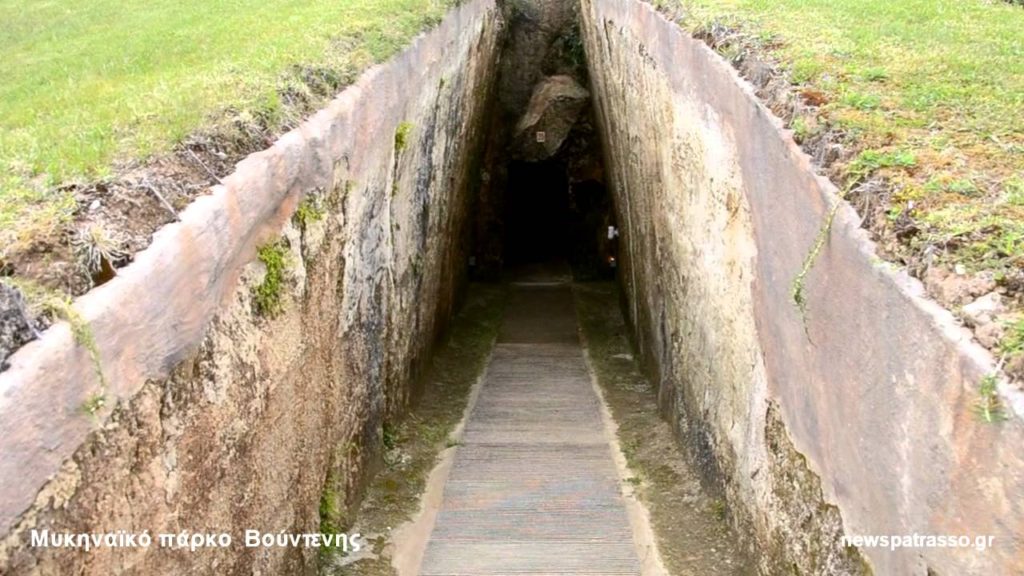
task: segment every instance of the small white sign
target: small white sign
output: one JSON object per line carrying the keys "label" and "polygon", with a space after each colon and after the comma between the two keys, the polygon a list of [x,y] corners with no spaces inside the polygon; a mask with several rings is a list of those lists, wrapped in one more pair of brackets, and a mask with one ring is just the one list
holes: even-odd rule
{"label": "small white sign", "polygon": [[546,132],[542,131],[538,131],[537,133],[536,131],[536,142],[539,143],[545,143],[546,141]]}

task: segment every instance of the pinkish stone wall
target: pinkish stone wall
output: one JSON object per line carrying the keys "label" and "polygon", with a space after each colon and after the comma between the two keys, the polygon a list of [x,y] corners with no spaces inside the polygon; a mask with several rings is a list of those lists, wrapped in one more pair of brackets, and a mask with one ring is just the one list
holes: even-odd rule
{"label": "pinkish stone wall", "polygon": [[[750,546],[761,554],[761,574],[855,574],[870,570],[884,574],[1024,574],[1024,414],[1021,394],[1002,386],[1003,400],[1013,418],[993,426],[975,415],[980,377],[994,370],[992,359],[945,311],[923,297],[920,285],[880,262],[851,208],[842,206],[828,242],[807,278],[808,311],[805,323],[792,297],[793,284],[836,196],[835,187],[815,174],[810,162],[727,62],[640,0],[582,0],[581,17],[592,85],[622,232],[622,278],[639,347],[660,389],[662,409],[703,468],[707,481],[724,483],[733,520],[751,536]],[[971,548],[853,549],[840,545],[843,535],[992,535],[995,545],[982,553]]]}

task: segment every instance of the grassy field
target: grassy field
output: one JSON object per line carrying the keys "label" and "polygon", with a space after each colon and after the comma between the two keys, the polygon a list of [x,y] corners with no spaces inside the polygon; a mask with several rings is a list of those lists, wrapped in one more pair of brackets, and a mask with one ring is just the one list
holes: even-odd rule
{"label": "grassy field", "polygon": [[1000,273],[1024,266],[1024,34],[1024,9],[998,0],[657,0],[661,6],[684,6],[688,12],[687,25],[697,29],[715,21],[751,34],[790,70],[792,81],[823,96],[820,122],[795,121],[793,127],[799,139],[827,126],[850,133],[858,152],[846,168],[852,181],[877,172],[889,178],[896,192],[888,204],[889,218],[910,217],[921,231],[908,242],[911,250],[941,245],[941,256],[974,270],[993,269]]}
{"label": "grassy field", "polygon": [[356,71],[393,54],[428,24],[437,20],[453,2],[445,0],[233,0],[229,2],[205,2],[198,0],[0,0],[0,44],[4,51],[0,63],[0,236],[10,241],[12,231],[58,226],[74,203],[54,188],[58,183],[107,176],[119,160],[136,159],[164,151],[201,126],[215,121],[224,111],[275,110],[278,90],[296,65],[318,66],[341,72]]}

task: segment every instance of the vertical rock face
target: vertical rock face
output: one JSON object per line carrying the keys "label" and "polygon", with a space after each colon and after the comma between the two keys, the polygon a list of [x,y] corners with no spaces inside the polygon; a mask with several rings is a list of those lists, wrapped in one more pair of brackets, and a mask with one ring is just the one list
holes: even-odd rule
{"label": "vertical rock face", "polygon": [[[765,436],[766,378],[762,349],[758,341],[751,285],[756,254],[749,204],[745,197],[735,134],[697,94],[678,95],[647,47],[656,39],[633,27],[645,24],[604,15],[604,3],[596,2],[584,10],[584,28],[598,119],[606,149],[606,165],[622,230],[621,277],[642,358],[659,385],[659,404],[685,445],[690,448],[707,482],[724,484],[731,503],[755,504],[767,489],[752,472],[768,467],[769,458]],[[797,561],[802,573],[827,573],[806,556]],[[830,533],[822,557],[839,548]],[[739,516],[745,532],[754,530],[750,516]],[[769,529],[766,518],[758,528],[765,537]]]}
{"label": "vertical rock face", "polygon": [[36,337],[36,333],[26,309],[26,304],[20,293],[12,287],[5,284],[0,284],[0,367],[6,366],[7,358],[16,350]]}
{"label": "vertical rock face", "polygon": [[[806,277],[807,315],[793,303],[794,282],[835,198],[835,188],[815,175],[809,162],[726,62],[640,0],[582,0],[581,27],[610,181],[622,230],[621,276],[642,357],[659,384],[662,410],[699,461],[708,480],[725,483],[732,518],[754,538],[750,545],[761,553],[761,574],[925,574],[1024,573],[1024,498],[1024,431],[1018,418],[994,427],[973,415],[979,379],[994,368],[990,358],[957,328],[951,316],[923,299],[920,285],[877,264],[873,249],[848,206],[839,211],[830,239]],[[931,534],[990,535],[999,543],[981,552],[974,548],[846,548],[840,539],[846,536]]]}
{"label": "vertical rock face", "polygon": [[[419,369],[456,303],[465,274],[470,206],[476,185],[502,26],[501,14],[492,1],[467,2],[397,59],[368,73],[327,108],[269,150],[247,159],[216,193],[189,208],[179,224],[162,231],[148,252],[172,257],[141,255],[122,277],[88,296],[141,319],[140,306],[157,306],[152,324],[113,322],[91,307],[86,314],[101,354],[98,367],[108,375],[107,406],[94,420],[76,408],[88,388],[57,370],[36,373],[39,380],[25,380],[35,350],[30,345],[17,366],[4,374],[2,406],[8,429],[0,440],[3,510],[5,514],[0,547],[0,574],[299,574],[315,572],[316,548],[244,546],[245,531],[307,533],[319,531],[321,497],[325,490],[352,504],[379,451],[382,424],[408,404]],[[152,548],[94,548],[30,547],[31,530],[59,533],[148,532],[154,539]],[[231,546],[199,549],[157,546],[156,533],[230,533]],[[71,451],[47,482],[34,483],[56,448]],[[49,395],[55,409],[44,415],[31,401],[15,406],[20,395]],[[209,255],[244,253],[236,269],[231,259],[207,261]],[[89,375],[93,368],[87,361],[67,374]],[[138,342],[156,342],[137,355]]]}
{"label": "vertical rock face", "polygon": [[577,21],[577,3],[572,0],[512,0],[504,3],[509,24],[509,32],[500,69],[498,102],[500,109],[508,113],[517,114],[526,108],[535,87],[545,76],[571,73],[571,67],[560,56],[570,48],[565,43]]}

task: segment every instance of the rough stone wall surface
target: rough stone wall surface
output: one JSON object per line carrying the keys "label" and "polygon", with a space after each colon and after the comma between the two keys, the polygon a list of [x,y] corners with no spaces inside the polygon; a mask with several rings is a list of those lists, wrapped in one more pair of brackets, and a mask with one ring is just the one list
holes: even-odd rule
{"label": "rough stone wall surface", "polygon": [[[544,160],[553,156],[559,151],[589,101],[589,93],[570,76],[560,75],[543,79],[536,86],[527,110],[515,127],[515,138],[518,158],[533,162]],[[541,131],[546,136],[539,142],[537,136]]]}
{"label": "rough stone wall surface", "polygon": [[504,4],[510,25],[505,50],[510,57],[503,60],[500,66],[499,109],[513,117],[508,118],[514,124],[517,115],[526,109],[536,84],[546,76],[569,73],[562,65],[560,54],[563,50],[562,42],[576,21],[577,4],[572,0],[504,0]]}
{"label": "rough stone wall surface", "polygon": [[485,164],[487,176],[481,187],[475,216],[476,228],[474,238],[477,273],[482,278],[500,278],[505,250],[504,212],[509,150],[517,124],[528,107],[535,89],[547,76],[572,75],[577,72],[575,65],[566,58],[571,49],[567,42],[575,38],[574,27],[577,22],[577,0],[503,0],[501,4],[508,23],[497,78],[497,102],[492,120]]}
{"label": "rough stone wall surface", "polygon": [[[211,194],[198,200],[117,278],[75,302],[101,354],[96,367],[66,326],[58,326],[14,355],[0,385],[0,574],[300,574],[315,571],[316,549],[243,547],[243,530],[317,532],[324,483],[353,494],[373,464],[381,441],[381,425],[408,403],[416,373],[456,303],[464,274],[470,201],[476,185],[503,21],[493,0],[466,2],[396,59],[370,71],[326,108],[266,151],[250,156]],[[194,551],[157,547],[84,550],[28,546],[31,529],[65,532],[228,532],[235,538],[232,547]],[[260,313],[253,296],[272,271],[254,256],[270,242],[286,249],[279,314]],[[92,418],[80,408],[96,391],[103,392],[107,405]]]}
{"label": "rough stone wall surface", "polygon": [[[803,319],[792,298],[792,286],[836,196],[833,185],[815,175],[808,159],[727,63],[640,0],[581,0],[582,27],[596,109],[622,234],[621,274],[641,355],[659,382],[662,408],[711,481],[724,481],[732,518],[751,536],[764,574],[856,574],[870,569],[879,574],[1024,574],[1024,428],[1019,417],[993,426],[974,414],[979,379],[994,369],[992,359],[905,275],[879,262],[852,209],[841,205],[830,238],[807,279],[807,317]],[[993,535],[993,548],[852,549],[839,544],[842,535]],[[1003,399],[1019,416],[1020,400],[1002,387]]]}

